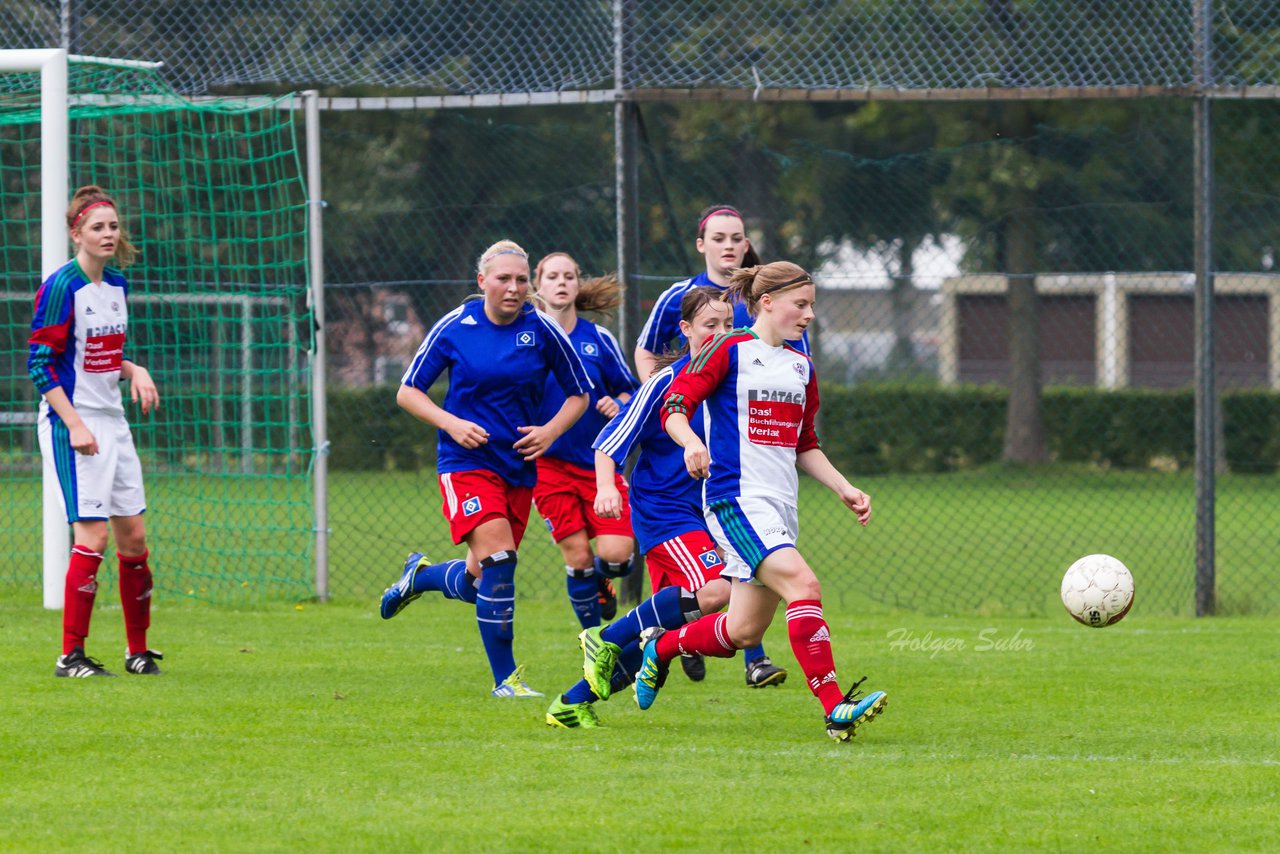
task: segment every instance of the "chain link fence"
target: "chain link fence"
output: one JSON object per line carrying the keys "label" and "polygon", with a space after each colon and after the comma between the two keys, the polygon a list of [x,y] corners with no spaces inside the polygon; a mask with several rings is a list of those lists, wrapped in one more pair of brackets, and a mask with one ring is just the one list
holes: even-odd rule
{"label": "chain link fence", "polygon": [[[215,0],[13,0],[0,9],[0,39],[8,48],[66,46],[74,53],[165,61],[173,84],[190,93],[267,84],[402,88],[441,94],[553,92],[613,86],[618,65],[626,88],[981,89],[989,87],[1186,87],[1196,82],[1197,15],[1205,4],[1195,1],[1125,4],[1079,0],[936,0],[932,2],[748,0],[727,9],[701,0],[440,0],[410,4],[373,0],[282,0],[268,4]],[[1280,8],[1262,0],[1220,0],[1211,4],[1212,80],[1223,86],[1270,86],[1279,82],[1275,50]]]}
{"label": "chain link fence", "polygon": [[[1137,575],[1141,608],[1187,614],[1195,608],[1193,100],[1212,91],[1219,611],[1275,612],[1279,590],[1268,498],[1280,463],[1280,306],[1274,268],[1280,168],[1270,144],[1279,130],[1280,6],[1253,1],[1109,4],[1081,0],[799,4],[788,0],[749,0],[729,12],[705,2],[13,2],[0,9],[0,37],[9,47],[66,45],[74,52],[166,61],[168,79],[187,93],[259,91],[264,87],[324,86],[329,96],[549,94],[611,89],[638,104],[638,267],[627,280],[644,311],[669,283],[703,270],[695,245],[696,212],[713,201],[739,206],[765,259],[789,258],[815,271],[820,317],[813,333],[819,376],[825,381],[822,433],[829,455],[876,498],[876,520],[866,531],[810,483],[803,496],[801,543],[834,597],[938,612],[1039,612],[1056,607],[1060,572],[1082,553],[1110,552]],[[589,274],[618,268],[614,91],[596,103],[541,108],[328,112],[322,117],[329,359],[331,590],[370,601],[393,576],[409,548],[453,553],[439,515],[433,435],[394,404],[395,384],[430,324],[474,289],[474,261],[483,246],[504,235],[534,254],[570,251]],[[533,525],[522,550],[522,592],[563,596],[558,551]]]}

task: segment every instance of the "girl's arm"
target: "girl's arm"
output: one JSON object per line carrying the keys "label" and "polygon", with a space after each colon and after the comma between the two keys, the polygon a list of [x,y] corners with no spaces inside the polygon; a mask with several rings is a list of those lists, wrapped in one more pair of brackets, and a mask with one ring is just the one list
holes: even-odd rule
{"label": "girl's arm", "polygon": [[596,483],[596,494],[593,505],[594,512],[603,518],[620,518],[622,505],[620,493],[615,484],[616,466],[612,457],[597,449],[594,455],[594,463]]}
{"label": "girl's arm", "polygon": [[667,415],[663,427],[669,436],[684,449],[684,460],[687,470],[691,477],[702,479],[709,477],[709,453],[705,445],[690,426],[687,416],[683,412],[677,411]]}
{"label": "girl's arm", "polygon": [[43,393],[44,399],[68,428],[70,444],[76,452],[86,455],[94,455],[98,453],[98,445],[92,433],[84,423],[79,414],[61,386],[55,386]]}
{"label": "girl's arm", "polygon": [[797,453],[797,463],[800,469],[811,476],[833,492],[856,514],[861,525],[866,526],[871,518],[871,501],[870,496],[848,482],[829,460],[821,449],[816,447]]}
{"label": "girl's arm", "polygon": [[131,399],[134,403],[140,403],[142,413],[146,414],[152,409],[159,409],[159,399],[157,387],[147,369],[127,359],[121,362],[121,378],[130,381]]}
{"label": "girl's arm", "polygon": [[483,427],[473,422],[454,416],[435,403],[427,394],[412,386],[401,385],[397,392],[396,400],[398,405],[412,416],[432,426],[443,430],[456,442],[464,448],[473,449],[487,443],[489,434]]}
{"label": "girl's arm", "polygon": [[589,393],[568,396],[554,417],[544,425],[520,426],[516,429],[524,435],[513,446],[527,460],[534,460],[541,456],[553,443],[577,421],[586,410],[589,403]]}

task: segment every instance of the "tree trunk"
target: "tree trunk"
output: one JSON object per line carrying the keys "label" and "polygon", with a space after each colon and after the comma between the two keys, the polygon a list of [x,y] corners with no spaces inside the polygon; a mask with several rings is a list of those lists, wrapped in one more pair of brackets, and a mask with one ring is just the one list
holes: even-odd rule
{"label": "tree trunk", "polygon": [[894,340],[887,362],[890,375],[911,374],[915,372],[915,357],[913,344],[911,339],[914,301],[914,275],[913,256],[921,241],[912,238],[904,238],[898,250],[899,261],[896,273],[892,278],[891,293],[891,318]]}

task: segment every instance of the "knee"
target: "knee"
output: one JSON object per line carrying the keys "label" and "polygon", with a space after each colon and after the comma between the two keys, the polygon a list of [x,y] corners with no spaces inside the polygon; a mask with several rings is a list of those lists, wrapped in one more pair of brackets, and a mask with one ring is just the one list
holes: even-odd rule
{"label": "knee", "polygon": [[101,533],[95,532],[84,534],[80,534],[76,536],[74,545],[79,545],[99,554],[103,554],[105,552],[108,542],[107,532],[103,531]]}
{"label": "knee", "polygon": [[582,569],[592,567],[593,563],[593,555],[588,543],[584,540],[580,542],[576,540],[571,541],[565,540],[560,546],[566,565],[575,569]]}
{"label": "knee", "polygon": [[730,639],[736,648],[743,649],[757,646],[762,643],[765,632],[764,626],[743,625],[741,626],[730,626],[728,630]]}
{"label": "knee", "polygon": [[817,577],[810,574],[809,578],[800,580],[797,584],[795,594],[792,598],[792,601],[799,600],[806,600],[821,601],[822,594],[821,585]]}
{"label": "knee", "polygon": [[629,542],[618,543],[597,541],[597,555],[605,562],[612,564],[619,564],[630,563],[634,555],[634,545]]}
{"label": "knee", "polygon": [[721,579],[715,579],[697,590],[697,595],[700,611],[705,614],[717,612],[728,604],[730,588],[729,583]]}

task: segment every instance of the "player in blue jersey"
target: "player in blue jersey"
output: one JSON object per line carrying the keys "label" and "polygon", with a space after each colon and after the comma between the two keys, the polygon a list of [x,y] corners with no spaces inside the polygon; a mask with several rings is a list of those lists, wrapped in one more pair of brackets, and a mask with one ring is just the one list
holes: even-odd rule
{"label": "player in blue jersey", "polygon": [[[525,683],[513,653],[514,581],[518,548],[527,525],[536,473],[535,461],[585,412],[592,385],[564,330],[529,302],[530,271],[527,253],[511,240],[495,243],[481,255],[476,278],[483,297],[469,299],[432,326],[402,380],[396,402],[413,416],[439,429],[437,468],[445,515],[455,544],[467,543],[467,558],[433,564],[419,552],[410,553],[399,580],[382,595],[380,615],[388,620],[427,590],[475,605],[478,628],[494,677],[493,697],[542,697]],[[544,421],[540,415],[548,375],[554,377],[566,395],[559,409]],[[435,404],[427,392],[447,369],[449,378],[443,404]]]}
{"label": "player in blue jersey", "polygon": [[[630,573],[635,545],[627,512],[616,518],[599,516],[592,508],[597,494],[592,441],[639,385],[627,364],[614,336],[606,329],[580,316],[580,311],[599,314],[614,310],[622,300],[619,283],[612,276],[583,281],[576,261],[566,253],[558,252],[545,256],[535,268],[535,292],[545,311],[564,329],[594,385],[587,412],[538,459],[534,503],[564,557],[569,601],[583,629],[616,617],[617,599],[610,580]],[[549,376],[541,410],[548,419],[562,405],[565,395],[556,380]],[[615,487],[624,493],[628,487],[620,475],[615,474]]]}
{"label": "player in blue jersey", "polygon": [[84,650],[97,588],[96,576],[108,541],[108,526],[114,535],[120,571],[120,591],[127,638],[125,669],[129,674],[158,675],[161,653],[147,648],[152,582],[143,516],[146,506],[141,467],[124,410],[119,382],[130,381],[132,399],[144,414],[158,407],[158,391],[147,370],[132,360],[126,348],[128,283],[121,269],[132,263],[137,253],[120,224],[115,202],[97,185],[78,188],[65,217],[76,250],[75,257],[52,274],[37,291],[27,367],[41,396],[38,432],[46,479],[59,483],[74,540],[65,583],[62,654],[56,662],[55,677],[113,676]]}
{"label": "player in blue jersey", "polygon": [[[640,634],[651,627],[675,628],[721,609],[729,599],[729,583],[718,575],[724,565],[702,517],[700,484],[686,474],[682,451],[661,429],[657,416],[673,378],[689,364],[690,354],[678,353],[661,357],[658,369],[596,440],[597,513],[604,516],[620,515],[627,497],[613,486],[617,471],[637,444],[641,450],[632,473],[631,509],[634,528],[650,572],[655,595],[604,629],[587,629],[579,636],[584,654],[584,678],[554,700],[545,717],[549,725],[566,728],[598,726],[593,703],[632,683],[640,663]],[[690,353],[697,354],[708,340],[731,329],[732,311],[716,289],[704,287],[687,292],[682,301],[681,331],[687,339]],[[781,684],[787,673],[761,657],[770,669],[758,668],[759,681],[753,681],[748,670],[748,685]]]}
{"label": "player in blue jersey", "polygon": [[[684,344],[679,328],[680,302],[685,293],[696,287],[711,286],[725,293],[734,269],[759,265],[760,261],[747,235],[744,217],[735,207],[725,204],[714,204],[700,212],[695,247],[703,255],[706,267],[704,272],[671,285],[657,300],[649,317],[641,331],[634,354],[638,374],[641,380],[647,379],[654,369],[655,359],[664,352]],[[734,306],[734,328],[749,327],[753,321],[745,305],[735,301]],[[808,354],[807,335],[791,344]]]}

